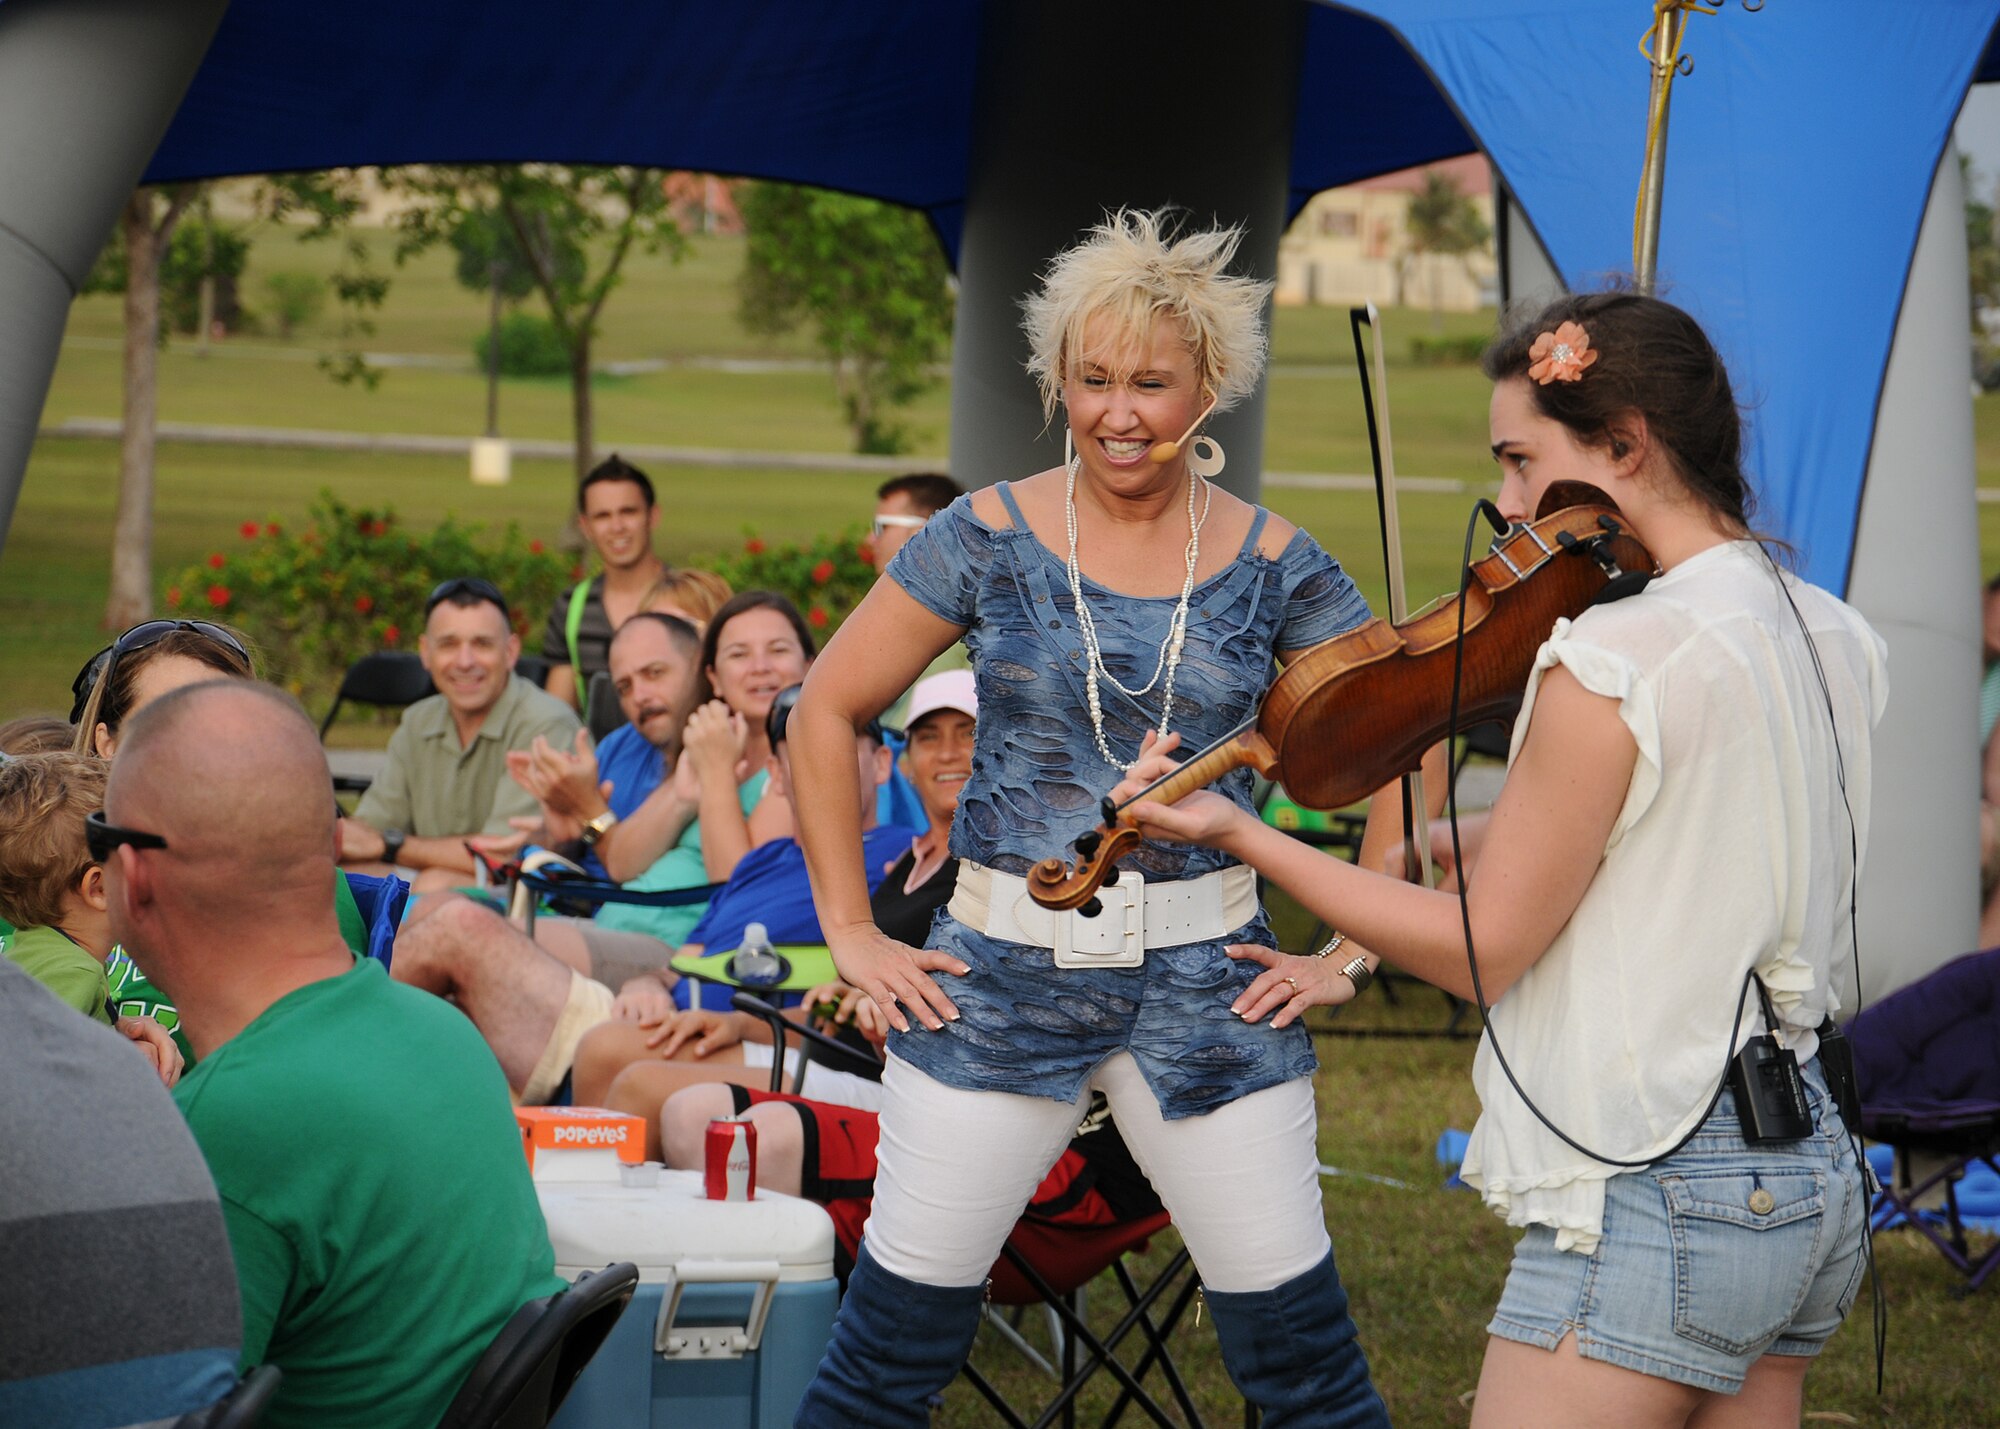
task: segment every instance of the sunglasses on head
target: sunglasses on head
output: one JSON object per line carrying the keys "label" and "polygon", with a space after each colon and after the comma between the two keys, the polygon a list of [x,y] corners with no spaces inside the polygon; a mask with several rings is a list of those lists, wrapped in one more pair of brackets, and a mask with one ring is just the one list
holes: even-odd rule
{"label": "sunglasses on head", "polygon": [[236,652],[248,664],[249,652],[235,634],[223,626],[200,620],[163,619],[144,622],[131,628],[91,657],[79,672],[72,684],[73,704],[69,717],[72,725],[81,719],[84,708],[96,686],[107,677],[120,657],[152,646],[176,631],[189,631]]}
{"label": "sunglasses on head", "polygon": [[87,815],[85,822],[85,836],[87,848],[92,861],[99,864],[107,862],[116,848],[122,845],[140,849],[167,849],[167,841],[158,834],[115,826],[106,821],[104,810],[100,809]]}
{"label": "sunglasses on head", "polygon": [[898,514],[888,515],[876,515],[872,522],[871,532],[874,539],[879,539],[891,529],[920,529],[927,524],[928,517]]}
{"label": "sunglasses on head", "polygon": [[511,620],[511,611],[505,598],[494,584],[482,578],[472,577],[457,577],[445,581],[436,586],[426,599],[424,610],[426,618],[439,605],[460,596],[468,596],[496,605],[507,619]]}

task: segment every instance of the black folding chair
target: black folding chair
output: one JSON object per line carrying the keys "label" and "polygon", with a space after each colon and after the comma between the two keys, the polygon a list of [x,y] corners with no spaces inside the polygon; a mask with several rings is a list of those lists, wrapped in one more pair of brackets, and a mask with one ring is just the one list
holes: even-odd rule
{"label": "black folding chair", "polygon": [[709,902],[722,885],[708,884],[692,888],[651,891],[631,890],[605,880],[592,878],[581,866],[549,850],[538,849],[528,852],[517,865],[501,865],[500,874],[511,874],[513,889],[508,906],[507,918],[530,936],[542,901],[546,900],[553,912],[589,919],[601,904],[612,903],[646,907],[672,907]]}
{"label": "black folding chair", "polygon": [[[344,704],[353,703],[382,708],[404,708],[436,692],[433,683],[416,654],[400,651],[385,651],[366,654],[349,667],[318,732],[322,743]],[[337,792],[364,792],[373,780],[364,776],[336,774],[333,781]]]}
{"label": "black folding chair", "polygon": [[505,1325],[475,1365],[441,1421],[439,1429],[545,1429],[633,1297],[640,1275],[635,1265],[623,1261],[583,1275],[565,1291],[525,1303]]}
{"label": "black folding chair", "polygon": [[276,1366],[267,1364],[256,1367],[222,1399],[205,1408],[188,1412],[175,1421],[173,1429],[251,1429],[260,1419],[276,1393],[282,1380],[282,1373]]}
{"label": "black folding chair", "polygon": [[[1971,1245],[1958,1203],[1957,1183],[1976,1162],[2000,1174],[2000,948],[1964,955],[1863,1009],[1846,1028],[1856,1063],[1863,1129],[1869,1139],[1895,1148],[1893,1173],[1873,1208],[1877,1226],[1908,1225],[1924,1236],[1965,1280],[1962,1293],[1975,1291],[2000,1268],[2000,1240],[1982,1249]],[[1941,1199],[1941,1211],[1929,1209],[1933,1197]]]}

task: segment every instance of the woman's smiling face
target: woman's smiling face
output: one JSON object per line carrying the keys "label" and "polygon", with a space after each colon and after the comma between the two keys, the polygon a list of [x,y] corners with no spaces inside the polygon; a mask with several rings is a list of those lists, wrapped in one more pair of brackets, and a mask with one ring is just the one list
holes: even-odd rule
{"label": "woman's smiling face", "polygon": [[1086,324],[1080,352],[1070,360],[1063,390],[1068,426],[1086,478],[1119,492],[1148,487],[1170,472],[1176,480],[1182,472],[1176,461],[1155,464],[1151,456],[1156,445],[1179,441],[1209,401],[1201,386],[1195,357],[1173,322],[1156,319],[1138,337],[1118,332],[1107,317],[1098,317]]}

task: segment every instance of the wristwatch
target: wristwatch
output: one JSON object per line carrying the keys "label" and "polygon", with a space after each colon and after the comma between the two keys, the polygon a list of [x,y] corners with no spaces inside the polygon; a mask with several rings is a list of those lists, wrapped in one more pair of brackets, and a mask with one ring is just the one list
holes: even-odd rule
{"label": "wristwatch", "polygon": [[386,829],[381,834],[384,847],[384,861],[391,866],[398,864],[401,851],[408,835],[400,829]]}
{"label": "wristwatch", "polygon": [[581,838],[586,847],[594,848],[602,837],[619,822],[619,815],[608,809],[584,823]]}

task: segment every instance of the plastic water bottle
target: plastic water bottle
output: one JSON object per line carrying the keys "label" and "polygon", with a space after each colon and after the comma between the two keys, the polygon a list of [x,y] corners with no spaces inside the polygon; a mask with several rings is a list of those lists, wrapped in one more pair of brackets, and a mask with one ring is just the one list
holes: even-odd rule
{"label": "plastic water bottle", "polygon": [[731,960],[728,971],[735,980],[748,986],[767,987],[782,980],[784,964],[772,947],[766,926],[758,921],[746,925],[741,945]]}

